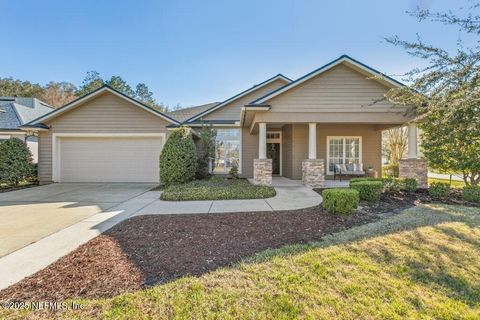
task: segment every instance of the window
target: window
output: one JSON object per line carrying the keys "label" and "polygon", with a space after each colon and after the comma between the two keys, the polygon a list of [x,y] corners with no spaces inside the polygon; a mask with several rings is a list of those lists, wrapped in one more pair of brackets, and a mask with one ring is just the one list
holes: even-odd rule
{"label": "window", "polygon": [[240,169],[240,129],[234,128],[230,128],[228,129],[217,129],[216,143],[215,156],[215,160],[213,166],[213,173],[228,173],[234,164]]}
{"label": "window", "polygon": [[349,166],[353,166],[354,163],[361,163],[361,137],[327,137],[328,148],[327,152],[328,164],[328,173],[333,175],[334,169],[335,164],[346,164],[348,170],[354,170]]}

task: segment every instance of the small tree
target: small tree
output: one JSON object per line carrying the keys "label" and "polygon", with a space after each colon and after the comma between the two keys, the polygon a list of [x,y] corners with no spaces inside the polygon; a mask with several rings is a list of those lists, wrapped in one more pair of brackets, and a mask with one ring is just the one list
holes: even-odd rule
{"label": "small tree", "polygon": [[32,161],[33,158],[31,153],[26,144],[21,140],[17,138],[12,138],[0,143],[0,182],[17,186],[20,182],[32,180],[35,178],[35,166]]}
{"label": "small tree", "polygon": [[200,143],[198,151],[197,168],[197,173],[196,175],[197,179],[204,179],[210,175],[209,168],[210,158],[213,158],[215,155],[215,144],[217,132],[211,125],[203,125],[200,134]]}
{"label": "small tree", "polygon": [[457,27],[460,33],[474,38],[474,45],[467,47],[459,39],[456,51],[450,51],[425,43],[418,36],[416,41],[404,41],[396,37],[386,38],[387,42],[403,48],[411,55],[425,60],[426,66],[422,68],[416,68],[406,74],[407,79],[412,85],[390,90],[387,96],[391,101],[408,106],[412,106],[411,113],[419,118],[422,131],[422,148],[431,168],[435,168],[445,172],[462,172],[464,180],[467,185],[478,185],[480,181],[480,66],[480,12],[480,3],[473,1],[469,12],[461,17],[451,11],[447,13],[435,13],[428,10],[418,10],[410,13],[420,21],[429,20],[443,24]]}
{"label": "small tree", "polygon": [[193,180],[195,176],[197,165],[197,156],[190,129],[187,127],[180,127],[180,128],[173,130],[166,142],[160,156],[160,179],[163,184],[168,185],[184,183]]}

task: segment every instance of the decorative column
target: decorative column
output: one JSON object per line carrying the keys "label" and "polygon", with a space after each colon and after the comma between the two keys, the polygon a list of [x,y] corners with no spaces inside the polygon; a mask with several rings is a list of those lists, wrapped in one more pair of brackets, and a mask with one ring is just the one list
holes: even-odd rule
{"label": "decorative column", "polygon": [[325,163],[324,159],[317,159],[316,136],[317,136],[316,123],[309,123],[308,148],[308,159],[303,160],[302,165],[302,181],[305,186],[313,188],[318,188],[324,186],[325,174]]}
{"label": "decorative column", "polygon": [[257,185],[272,186],[272,159],[267,159],[266,150],[266,145],[267,137],[266,139],[267,132],[266,127],[266,123],[259,123],[259,158],[254,160],[254,184]]}
{"label": "decorative column", "polygon": [[399,162],[399,178],[416,178],[419,188],[428,188],[428,168],[426,159],[418,157],[417,146],[418,145],[417,138],[417,126],[413,123],[408,124],[408,152],[407,159],[401,159]]}
{"label": "decorative column", "polygon": [[308,154],[308,159],[315,159],[317,158],[316,141],[316,123],[309,123],[309,135]]}

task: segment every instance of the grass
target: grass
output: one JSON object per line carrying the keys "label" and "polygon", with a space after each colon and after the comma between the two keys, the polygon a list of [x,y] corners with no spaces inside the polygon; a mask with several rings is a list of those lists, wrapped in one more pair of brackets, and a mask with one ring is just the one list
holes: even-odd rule
{"label": "grass", "polygon": [[[428,183],[431,184],[434,182],[437,182],[450,184],[450,180],[448,179],[429,178],[428,179]],[[460,181],[452,180],[451,183],[451,187],[454,188],[463,188],[465,185],[464,181]]]}
{"label": "grass", "polygon": [[221,177],[213,177],[208,180],[196,180],[185,184],[177,185],[173,185],[166,188],[161,195],[161,200],[174,201],[203,200],[219,200],[242,199],[256,199],[269,198],[275,196],[276,193],[274,187],[262,186],[256,186],[251,184],[245,179],[228,179]]}
{"label": "grass", "polygon": [[[328,236],[318,243],[288,246],[280,249],[267,251],[246,260],[235,267],[218,270],[200,277],[189,277],[141,291],[123,294],[110,299],[77,300],[84,308],[80,311],[62,311],[56,314],[58,318],[79,319],[94,318],[117,319],[149,318],[166,319],[293,319],[297,318],[312,319],[480,319],[480,212],[478,208],[441,205],[430,205],[409,209],[395,216]],[[24,316],[51,317],[49,313],[28,311],[16,313],[4,310],[0,312],[0,317],[20,318]]]}

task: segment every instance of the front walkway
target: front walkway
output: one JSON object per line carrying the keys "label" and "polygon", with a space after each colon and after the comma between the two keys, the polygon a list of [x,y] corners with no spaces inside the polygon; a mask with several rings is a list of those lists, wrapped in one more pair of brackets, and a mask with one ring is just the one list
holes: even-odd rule
{"label": "front walkway", "polygon": [[[42,186],[30,189],[31,197],[30,201],[25,199],[26,192],[22,190],[9,192],[8,197],[11,201],[30,202],[32,206],[38,201],[44,206],[46,202],[68,202],[61,206],[74,207],[80,207],[84,205],[81,201],[88,201],[88,206],[92,206],[92,201],[99,210],[85,219],[27,245],[0,258],[0,290],[7,287],[44,268],[88,241],[117,224],[133,216],[153,214],[180,214],[230,212],[246,212],[292,210],[305,208],[319,205],[322,200],[321,196],[310,189],[304,187],[301,182],[284,178],[275,178],[273,182],[278,195],[269,199],[245,200],[201,201],[169,202],[159,200],[160,192],[156,191],[147,191],[151,186],[142,192],[135,189],[136,196],[128,197],[129,190],[124,190],[125,194],[118,198],[118,188],[122,184],[112,184],[111,189],[106,188],[103,195],[98,194],[97,190],[88,185],[64,184],[56,184],[48,186]],[[50,194],[52,189],[66,190],[65,188],[75,189],[71,199]],[[105,200],[111,201],[112,205],[102,206]],[[37,227],[41,228],[42,224],[38,222]],[[16,215],[23,215],[20,210]],[[5,202],[5,206],[12,204]],[[2,195],[7,198],[7,194]]]}
{"label": "front walkway", "polygon": [[322,200],[321,196],[317,193],[308,188],[304,187],[300,180],[293,180],[282,177],[273,177],[273,185],[277,193],[275,197],[265,199],[243,200],[225,200],[191,201],[180,201],[180,202],[156,200],[144,208],[138,211],[135,215],[162,214],[184,214],[207,213],[238,212],[248,212],[271,211],[292,210],[301,209],[319,205]]}

